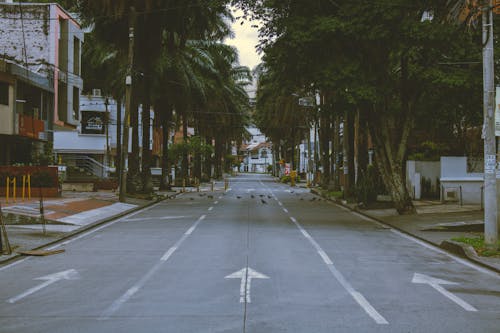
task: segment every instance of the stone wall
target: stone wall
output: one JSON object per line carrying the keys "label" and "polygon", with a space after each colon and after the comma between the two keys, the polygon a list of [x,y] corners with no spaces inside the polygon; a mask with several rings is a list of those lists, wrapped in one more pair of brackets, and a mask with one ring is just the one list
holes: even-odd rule
{"label": "stone wall", "polygon": [[0,57],[7,59],[23,66],[26,60],[24,50],[26,46],[27,51],[26,55],[30,70],[35,72],[39,72],[47,66],[43,66],[50,62],[50,45],[49,37],[50,23],[49,19],[50,15],[50,5],[40,5],[42,4],[30,5],[24,4],[21,6],[17,4],[8,4],[2,3],[0,6],[0,36]]}

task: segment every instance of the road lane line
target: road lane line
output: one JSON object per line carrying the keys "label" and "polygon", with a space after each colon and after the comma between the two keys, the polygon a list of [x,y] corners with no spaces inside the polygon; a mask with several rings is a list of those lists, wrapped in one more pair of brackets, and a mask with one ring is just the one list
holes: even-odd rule
{"label": "road lane line", "polygon": [[212,206],[208,208],[208,211],[212,211],[214,207]]}
{"label": "road lane line", "polygon": [[99,320],[108,320],[114,313],[120,309],[122,305],[126,303],[129,299],[143,287],[149,280],[161,267],[175,252],[187,238],[206,217],[206,215],[202,215],[178,241],[161,257],[159,262],[154,265],[139,281],[130,288],[121,296],[112,303],[102,314]]}
{"label": "road lane line", "polygon": [[325,264],[329,265],[333,265],[333,263],[326,253],[322,250],[321,250],[317,252],[319,253],[319,254],[322,258],[325,263]]}
{"label": "road lane line", "polygon": [[188,218],[192,216],[162,216],[160,217],[134,218],[128,218],[123,221],[132,222],[138,221],[157,220],[164,220],[179,219]]}
{"label": "road lane line", "polygon": [[488,275],[495,278],[500,279],[500,274],[491,271],[476,264],[470,262],[466,260],[455,256],[445,251],[440,248],[430,244],[408,235],[400,231],[394,229],[390,229],[391,232],[404,238],[420,245],[437,253],[442,254],[454,260],[455,262],[460,263],[470,268],[472,268],[480,272]]}
{"label": "road lane line", "polygon": [[214,203],[216,206],[219,202],[220,201],[215,201]]}
{"label": "road lane line", "polygon": [[375,309],[362,294],[355,290],[354,288],[337,269],[327,254],[315,240],[312,236],[306,237],[305,235],[306,231],[301,225],[294,217],[290,217],[290,219],[297,227],[305,237],[311,243],[323,260],[331,273],[342,286],[360,306],[377,324],[386,325],[388,324],[388,321],[379,313]]}
{"label": "road lane line", "polygon": [[28,260],[33,257],[29,257],[22,259],[7,265],[0,268],[0,271],[7,270],[7,269],[18,265]]}
{"label": "road lane line", "polygon": [[177,249],[178,248],[174,246],[172,247],[162,256],[160,260],[163,261],[167,261],[170,257]]}
{"label": "road lane line", "polygon": [[114,221],[108,222],[102,225],[87,232],[85,232],[76,237],[70,239],[58,244],[56,244],[46,249],[49,250],[53,250],[61,246],[66,245],[83,238],[88,236],[97,232],[113,225],[119,222],[125,221],[129,218],[148,210],[152,209],[161,204],[161,202],[159,202],[153,205],[139,210],[126,215]]}
{"label": "road lane line", "polygon": [[282,202],[278,201],[279,206],[283,206]]}
{"label": "road lane line", "polygon": [[285,208],[283,208],[283,211],[286,213],[290,212]]}

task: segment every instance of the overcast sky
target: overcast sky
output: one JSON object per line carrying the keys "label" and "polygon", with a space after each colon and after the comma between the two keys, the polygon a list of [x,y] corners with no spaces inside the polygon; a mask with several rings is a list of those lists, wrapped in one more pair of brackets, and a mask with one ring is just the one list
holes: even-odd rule
{"label": "overcast sky", "polygon": [[[242,19],[235,21],[232,26],[235,34],[235,39],[228,39],[225,41],[227,44],[235,46],[239,52],[239,59],[241,65],[248,66],[251,70],[262,61],[256,51],[255,48],[258,42],[258,32],[256,28],[250,27],[255,24],[254,22],[244,21],[244,25],[241,25]],[[233,13],[234,17],[237,17],[241,15],[241,12],[237,11]]]}

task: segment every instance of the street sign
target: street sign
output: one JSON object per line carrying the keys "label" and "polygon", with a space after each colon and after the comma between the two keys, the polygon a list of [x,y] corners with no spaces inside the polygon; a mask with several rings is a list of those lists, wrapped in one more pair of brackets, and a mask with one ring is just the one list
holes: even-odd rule
{"label": "street sign", "polygon": [[290,175],[291,167],[289,163],[286,163],[285,166],[285,175],[288,176]]}

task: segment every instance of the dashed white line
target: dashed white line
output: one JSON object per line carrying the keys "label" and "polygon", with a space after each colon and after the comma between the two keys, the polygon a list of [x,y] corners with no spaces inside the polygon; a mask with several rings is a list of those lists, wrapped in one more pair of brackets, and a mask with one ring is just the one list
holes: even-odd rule
{"label": "dashed white line", "polygon": [[145,284],[156,272],[175,252],[187,238],[206,217],[206,215],[202,215],[180,239],[161,257],[159,262],[152,267],[137,283],[130,288],[120,297],[116,300],[104,311],[99,319],[102,320],[106,320],[110,318],[115,312],[119,310],[121,306],[127,302],[134,294],[142,288]]}
{"label": "dashed white line", "polygon": [[212,211],[214,207],[212,206],[208,208],[208,211]]}
{"label": "dashed white line", "polygon": [[220,201],[215,201],[214,203],[216,206],[219,202]]}
{"label": "dashed white line", "polygon": [[283,211],[286,213],[290,212],[285,208],[283,208]]}
{"label": "dashed white line", "polygon": [[385,325],[389,322],[379,313],[376,310],[366,299],[362,294],[355,290],[349,282],[345,278],[337,269],[327,254],[315,240],[312,236],[307,237],[306,234],[308,235],[304,228],[297,221],[294,217],[290,217],[290,219],[297,227],[301,232],[309,241],[317,251],[328,268],[332,274],[343,287],[360,306],[377,324]]}
{"label": "dashed white line", "polygon": [[325,264],[329,265],[333,265],[333,263],[326,253],[322,250],[317,251],[322,258],[325,263]]}
{"label": "dashed white line", "polygon": [[162,256],[160,260],[163,261],[167,261],[170,257],[177,249],[178,248],[174,246],[172,247]]}

